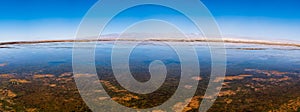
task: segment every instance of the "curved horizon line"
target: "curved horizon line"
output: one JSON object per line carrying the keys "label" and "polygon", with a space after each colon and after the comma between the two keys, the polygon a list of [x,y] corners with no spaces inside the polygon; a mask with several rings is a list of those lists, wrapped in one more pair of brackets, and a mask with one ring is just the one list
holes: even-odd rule
{"label": "curved horizon line", "polygon": [[300,44],[296,43],[280,42],[276,42],[260,40],[254,40],[236,39],[201,39],[197,38],[185,39],[181,38],[177,39],[173,38],[151,38],[145,39],[127,38],[123,38],[119,39],[113,38],[105,38],[101,39],[91,39],[73,40],[69,39],[63,40],[44,40],[26,41],[20,41],[4,42],[0,42],[0,45],[6,45],[25,44],[30,44],[47,43],[51,43],[70,42],[84,42],[103,41],[117,41],[115,40],[122,41],[147,41],[162,42],[166,41],[167,42],[215,42],[232,43],[251,44],[269,45],[282,46],[287,46],[300,47]]}

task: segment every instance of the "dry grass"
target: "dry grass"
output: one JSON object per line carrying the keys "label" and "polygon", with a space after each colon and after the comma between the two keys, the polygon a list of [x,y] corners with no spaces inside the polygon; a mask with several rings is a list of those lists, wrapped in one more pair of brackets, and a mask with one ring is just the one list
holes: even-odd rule
{"label": "dry grass", "polygon": [[234,76],[226,76],[224,80],[241,80],[245,78],[246,77],[252,77],[252,75],[246,74],[240,74],[242,75]]}
{"label": "dry grass", "polygon": [[21,83],[22,84],[26,83],[30,83],[32,82],[24,79],[10,79],[9,82],[14,83]]}
{"label": "dry grass", "polygon": [[0,74],[0,78],[13,78],[16,77],[12,74]]}
{"label": "dry grass", "polygon": [[226,96],[231,96],[236,94],[236,92],[231,90],[227,90],[225,91],[220,91],[218,95],[219,97]]}
{"label": "dry grass", "polygon": [[11,98],[13,98],[17,96],[17,94],[16,94],[10,90],[7,91],[7,96]]}
{"label": "dry grass", "polygon": [[240,74],[242,75],[232,76],[219,77],[215,77],[217,78],[212,82],[219,82],[223,80],[229,81],[236,80],[241,80],[245,78],[246,77],[252,77],[252,75],[248,74]]}
{"label": "dry grass", "polygon": [[34,78],[36,79],[37,78],[51,78],[56,77],[52,74],[37,74],[32,77]]}
{"label": "dry grass", "polygon": [[108,89],[114,92],[118,92],[116,93],[123,92],[127,92],[127,90],[123,90],[119,89],[114,86],[108,81],[100,80],[101,83],[105,85]]}
{"label": "dry grass", "polygon": [[58,85],[54,84],[49,84],[50,87],[56,87]]}
{"label": "dry grass", "polygon": [[286,103],[280,106],[278,109],[274,110],[270,110],[269,112],[297,112],[298,111],[299,112],[300,106],[300,97],[297,98],[292,100],[290,100]]}
{"label": "dry grass", "polygon": [[[174,105],[172,109],[174,110],[172,111],[179,112],[189,112],[193,110],[198,109],[200,105],[200,99],[204,98],[201,96],[195,96],[191,99],[186,99],[185,102],[179,102]],[[185,104],[188,104],[186,107]]]}
{"label": "dry grass", "polygon": [[272,82],[278,82],[290,80],[291,78],[287,76],[282,77],[284,78],[271,78],[267,79],[261,78],[252,78],[252,80],[262,82],[267,82],[265,81]]}
{"label": "dry grass", "polygon": [[140,99],[139,97],[132,94],[127,94],[121,97],[113,97],[112,100],[117,101],[129,101],[135,99],[137,100]]}
{"label": "dry grass", "polygon": [[245,71],[252,72],[254,72],[267,75],[268,76],[282,76],[288,74],[297,74],[295,73],[287,72],[283,72],[272,70],[271,71],[265,70],[251,69],[245,69]]}
{"label": "dry grass", "polygon": [[152,110],[152,112],[165,112],[167,111],[159,110]]}
{"label": "dry grass", "polygon": [[72,73],[64,73],[59,76],[60,77],[71,77],[72,75]]}
{"label": "dry grass", "polygon": [[37,112],[39,111],[35,108],[28,108],[27,107],[26,112]]}

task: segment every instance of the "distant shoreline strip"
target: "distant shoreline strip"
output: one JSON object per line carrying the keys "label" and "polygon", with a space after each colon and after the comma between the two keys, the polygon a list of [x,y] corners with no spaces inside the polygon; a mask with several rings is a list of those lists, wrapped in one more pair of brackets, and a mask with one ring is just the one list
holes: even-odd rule
{"label": "distant shoreline strip", "polygon": [[163,42],[216,42],[233,43],[250,44],[270,45],[281,46],[287,46],[300,47],[300,44],[293,43],[275,42],[266,41],[252,40],[242,40],[224,39],[223,40],[217,39],[148,39],[144,40],[136,39],[99,39],[97,40],[50,40],[32,41],[25,41],[7,42],[0,42],[0,45],[6,45],[23,44],[30,44],[47,43],[53,43],[70,42],[85,42],[102,41],[139,41],[146,41]]}

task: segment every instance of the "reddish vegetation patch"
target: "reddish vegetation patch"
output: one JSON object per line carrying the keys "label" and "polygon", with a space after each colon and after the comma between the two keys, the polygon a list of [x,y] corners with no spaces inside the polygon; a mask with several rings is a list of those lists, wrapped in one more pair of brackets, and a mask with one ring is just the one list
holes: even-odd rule
{"label": "reddish vegetation patch", "polygon": [[9,82],[15,84],[13,83],[18,84],[31,83],[30,81],[23,79],[10,79]]}
{"label": "reddish vegetation patch", "polygon": [[12,74],[0,74],[0,78],[13,78],[16,77]]}
{"label": "reddish vegetation patch", "polygon": [[0,67],[3,67],[7,65],[7,63],[2,63],[1,62]]}
{"label": "reddish vegetation patch", "polygon": [[300,97],[297,98],[292,100],[290,100],[286,103],[280,106],[278,109],[274,110],[270,110],[269,112],[297,112],[295,111],[299,112],[300,102]]}
{"label": "reddish vegetation patch", "polygon": [[218,96],[222,97],[220,96],[228,96],[235,95],[237,93],[231,90],[227,90],[225,91],[220,91],[218,95]]}
{"label": "reddish vegetation patch", "polygon": [[123,92],[127,92],[127,90],[123,90],[119,89],[111,84],[109,81],[101,80],[100,81],[101,83],[105,85],[105,87],[106,87],[110,90],[114,92],[118,92],[116,93]]}
{"label": "reddish vegetation patch", "polygon": [[56,77],[52,74],[37,74],[32,77],[34,78],[51,78]]}
{"label": "reddish vegetation patch", "polygon": [[50,87],[56,87],[58,85],[54,84],[49,84]]}
{"label": "reddish vegetation patch", "polygon": [[60,77],[71,77],[72,75],[72,73],[64,73],[59,76]]}
{"label": "reddish vegetation patch", "polygon": [[[2,90],[1,88],[0,91],[1,95],[0,96],[2,95],[4,97],[13,98],[17,96],[17,94],[16,94],[10,90],[6,89]],[[2,97],[1,99],[3,99]]]}
{"label": "reddish vegetation patch", "polygon": [[11,98],[13,98],[17,96],[17,94],[16,94],[10,90],[8,90],[8,92],[7,96]]}
{"label": "reddish vegetation patch", "polygon": [[152,110],[152,112],[165,112],[167,111],[159,110]]}
{"label": "reddish vegetation patch", "polygon": [[99,97],[98,100],[102,101],[103,100],[107,100],[111,98],[109,97]]}
{"label": "reddish vegetation patch", "polygon": [[272,70],[271,71],[265,70],[251,69],[246,69],[243,71],[254,72],[264,74],[268,76],[273,76],[271,75],[276,76],[280,76],[288,74],[296,74],[298,73],[287,72],[283,72]]}
{"label": "reddish vegetation patch", "polygon": [[193,80],[198,80],[198,81],[202,80],[202,78],[198,76],[196,77],[192,77]]}
{"label": "reddish vegetation patch", "polygon": [[262,78],[252,78],[252,80],[257,81],[263,82],[267,81],[274,82],[278,82],[290,80],[291,78],[287,76],[282,77],[284,78],[277,78],[279,79],[273,78],[266,79]]}
{"label": "reddish vegetation patch", "polygon": [[74,77],[77,78],[82,78],[80,77],[87,78],[97,76],[94,74],[74,74]]}
{"label": "reddish vegetation patch", "polygon": [[234,76],[227,76],[226,75],[225,80],[240,80],[245,78],[246,77],[250,77],[253,75],[244,74],[240,74],[242,75]]}
{"label": "reddish vegetation patch", "polygon": [[132,94],[127,94],[121,97],[113,97],[112,99],[115,101],[122,101],[120,102],[125,101],[129,101],[133,99],[141,99],[139,97]]}
{"label": "reddish vegetation patch", "polygon": [[38,112],[36,108],[29,108],[25,110],[27,111],[25,112]]}
{"label": "reddish vegetation patch", "polygon": [[202,97],[198,96],[194,96],[187,107],[184,108],[183,112],[187,112],[193,110],[194,109],[198,109],[200,105],[200,98]]}
{"label": "reddish vegetation patch", "polygon": [[224,102],[228,104],[229,104],[234,100],[227,98],[223,100],[225,101]]}
{"label": "reddish vegetation patch", "polygon": [[[180,111],[184,112],[188,112],[198,109],[200,105],[200,99],[204,98],[200,96],[195,96],[191,99],[186,99],[185,102],[179,102],[174,105],[172,109],[176,112],[182,112]],[[187,106],[184,104],[188,104]]]}
{"label": "reddish vegetation patch", "polygon": [[222,88],[230,88],[229,84],[232,82],[223,82],[222,84]]}
{"label": "reddish vegetation patch", "polygon": [[242,75],[232,76],[218,77],[213,81],[215,82],[219,82],[223,80],[231,81],[234,80],[241,80],[245,78],[246,77],[252,77],[252,75],[246,74],[240,74]]}
{"label": "reddish vegetation patch", "polygon": [[189,85],[185,85],[184,88],[189,89],[190,89],[194,86]]}

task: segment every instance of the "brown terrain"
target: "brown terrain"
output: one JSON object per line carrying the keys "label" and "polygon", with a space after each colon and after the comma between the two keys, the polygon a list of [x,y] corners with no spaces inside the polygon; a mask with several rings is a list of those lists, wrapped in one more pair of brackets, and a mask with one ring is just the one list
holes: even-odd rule
{"label": "brown terrain", "polygon": [[[294,86],[299,84],[299,80],[292,79],[293,76],[299,77],[299,73],[294,73],[253,69],[246,69],[244,70],[250,74],[242,74],[234,76],[226,76],[224,79],[223,87],[218,96],[218,99],[209,111],[228,111],[255,110],[275,112],[281,112],[286,110],[293,111],[298,111],[300,106],[300,92],[299,86]],[[0,90],[1,95],[0,96],[1,100],[0,105],[0,111],[29,111],[33,112],[44,111],[90,111],[81,98],[76,88],[72,73],[64,73],[56,77],[54,74],[34,74],[24,77],[20,77],[16,74],[0,74],[1,87]],[[144,106],[136,102],[142,101],[144,96],[128,93],[128,91],[121,88],[113,82],[105,80],[99,80],[110,93],[118,93],[118,95],[112,95],[111,99],[124,105],[134,108],[140,108]],[[184,103],[185,102],[178,102],[171,108],[175,111],[182,110],[186,112],[192,111],[196,111],[199,107],[201,100],[205,97],[196,94],[192,99],[186,99],[186,102],[191,101],[186,107],[182,108]],[[99,97],[98,100],[101,101],[109,100],[109,97]],[[204,80],[200,77],[192,77],[191,79],[200,81]],[[95,90],[95,93],[100,93],[105,92],[105,90]],[[260,74],[268,77],[258,77],[252,74]],[[287,95],[290,97],[282,100]],[[159,112],[165,110],[153,110]],[[186,85],[187,90],[190,85]],[[255,95],[264,95],[260,97]],[[255,108],[251,108],[251,106],[256,106]],[[140,106],[135,106],[137,104]]]}

